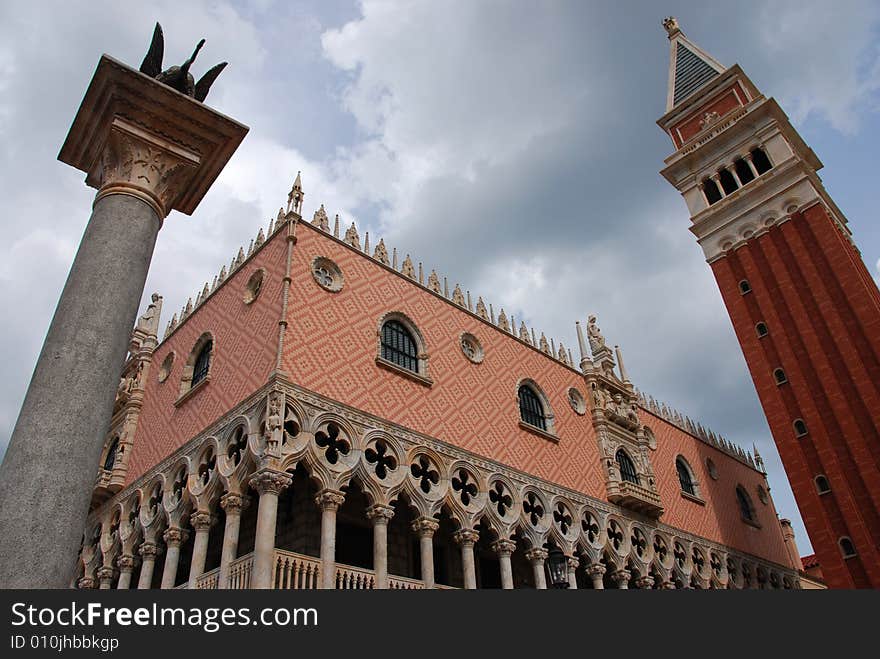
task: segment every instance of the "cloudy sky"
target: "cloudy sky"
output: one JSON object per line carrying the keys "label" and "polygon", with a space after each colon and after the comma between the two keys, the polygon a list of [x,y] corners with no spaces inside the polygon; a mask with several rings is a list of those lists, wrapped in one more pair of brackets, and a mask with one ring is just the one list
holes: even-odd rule
{"label": "cloudy sky", "polygon": [[200,36],[208,39],[194,68],[196,76],[220,59],[231,62],[208,98],[210,105],[250,126],[250,134],[192,218],[172,212],[161,231],[145,293],[160,292],[165,298],[164,324],[283,204],[297,170],[303,170],[307,218],[319,204],[418,260],[567,345],[574,345],[574,320],[596,312],[608,341],[622,345],[631,378],[641,388],[748,448],[756,444],[765,458],[777,507],[795,523],[802,554],[811,549],[715,283],[690,232],[682,198],[657,174],[672,146],[654,122],[664,113],[668,43],[660,22],[667,13],[678,16],[684,32],[725,64],[740,63],[766,96],[776,96],[825,165],[822,178],[846,216],[872,273],[880,279],[880,226],[875,222],[876,154],[879,148],[880,5],[863,1],[667,2],[540,2],[473,0],[433,2],[259,1],[44,2],[7,0],[0,5],[0,225],[0,304],[5,311],[0,352],[0,451],[5,450],[38,352],[88,216],[94,192],[83,185],[83,174],[55,160],[101,52],[138,67],[158,19],[165,29],[167,63],[185,60]]}

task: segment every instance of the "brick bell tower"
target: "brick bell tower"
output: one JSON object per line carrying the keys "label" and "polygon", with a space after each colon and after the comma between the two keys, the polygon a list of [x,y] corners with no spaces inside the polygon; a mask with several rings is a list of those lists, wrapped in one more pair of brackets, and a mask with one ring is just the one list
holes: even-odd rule
{"label": "brick bell tower", "polygon": [[671,138],[677,151],[665,160],[664,177],[681,192],[690,211],[693,231],[715,276],[828,586],[840,588],[880,588],[880,294],[852,239],[845,218],[826,191],[816,171],[823,165],[794,129],[775,99],[764,97],[737,64],[727,69],[683,35],[674,17],[663,21],[670,40],[670,66],[666,113],[657,123]]}

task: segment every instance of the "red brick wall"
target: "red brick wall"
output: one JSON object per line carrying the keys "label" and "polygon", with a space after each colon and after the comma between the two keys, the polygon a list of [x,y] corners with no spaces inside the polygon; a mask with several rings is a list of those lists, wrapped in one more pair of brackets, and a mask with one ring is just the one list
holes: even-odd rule
{"label": "red brick wall", "polygon": [[[880,587],[880,380],[880,296],[857,253],[819,203],[711,265],[719,285],[828,585],[839,587]],[[841,536],[850,536],[859,555],[844,562],[836,542]],[[832,492],[819,497],[813,479],[821,473],[828,478]],[[796,439],[792,424],[797,417],[806,421],[809,435]],[[772,372],[777,366],[784,369],[789,383],[777,385]],[[758,321],[766,322],[770,334],[759,340],[754,328]],[[738,283],[747,278],[753,292],[741,295]]]}
{"label": "red brick wall", "polygon": [[[144,405],[139,419],[127,476],[129,483],[166,457],[265,383],[274,366],[277,353],[278,322],[281,317],[282,280],[286,263],[286,245],[284,231],[280,231],[180,325],[176,331],[156,349],[145,390]],[[178,407],[173,406],[179,395],[183,367],[196,341],[206,330],[214,336],[214,353],[210,370],[210,380]],[[243,303],[245,284],[258,267],[266,270],[260,294],[251,305]],[[172,350],[175,354],[171,373],[164,383],[158,383],[157,376],[161,363]]]}
{"label": "red brick wall", "polygon": [[700,123],[707,112],[717,112],[720,118],[732,110],[744,104],[737,92],[742,93],[736,86],[729,89],[719,97],[702,106],[685,120],[677,124],[672,128],[673,140],[677,148],[703,129]]}

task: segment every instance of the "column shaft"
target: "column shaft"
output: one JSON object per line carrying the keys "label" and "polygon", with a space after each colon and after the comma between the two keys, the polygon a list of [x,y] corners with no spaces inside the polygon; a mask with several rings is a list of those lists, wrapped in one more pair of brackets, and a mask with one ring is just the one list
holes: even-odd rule
{"label": "column shaft", "polygon": [[[153,207],[136,197],[116,194],[97,199],[56,309],[0,469],[0,588],[63,588],[71,581],[83,523],[89,507],[96,470],[110,420],[121,371],[161,221]],[[45,551],[32,551],[49,537],[52,545]],[[27,500],[28,506],[16,505]]]}
{"label": "column shaft", "polygon": [[166,555],[160,589],[173,589],[175,586],[179,560],[180,546],[183,541],[183,532],[181,529],[172,527],[165,531],[164,537],[166,544]]}
{"label": "column shaft", "polygon": [[378,504],[367,509],[367,517],[373,521],[373,566],[375,574],[375,589],[387,589],[389,585],[387,562],[387,540],[388,524],[394,513],[391,507]]}
{"label": "column shaft", "polygon": [[463,580],[465,589],[477,589],[473,547],[479,538],[477,531],[468,529],[464,529],[454,533],[454,540],[461,546],[461,552],[463,575]]}
{"label": "column shaft", "polygon": [[221,504],[226,514],[220,564],[218,575],[218,589],[228,589],[228,584],[231,564],[237,557],[241,516],[241,511],[247,502],[247,498],[237,494],[227,493],[221,499]]}
{"label": "column shaft", "polygon": [[423,517],[414,521],[412,525],[412,530],[419,536],[420,553],[421,576],[426,589],[435,589],[433,545],[433,535],[439,527],[438,521]]}
{"label": "column shaft", "polygon": [[195,530],[195,534],[192,557],[188,582],[188,588],[195,589],[198,578],[204,573],[210,530],[213,520],[209,512],[195,512],[191,517],[191,524]]}
{"label": "column shaft", "polygon": [[318,493],[315,501],[322,511],[320,552],[321,564],[321,588],[326,589],[335,589],[336,583],[335,554],[336,532],[336,512],[345,499],[340,491],[325,489]]}

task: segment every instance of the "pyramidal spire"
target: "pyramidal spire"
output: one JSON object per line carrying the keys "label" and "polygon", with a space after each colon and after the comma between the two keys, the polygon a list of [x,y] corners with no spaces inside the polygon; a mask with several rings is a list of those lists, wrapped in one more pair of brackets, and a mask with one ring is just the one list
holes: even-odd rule
{"label": "pyramidal spire", "polygon": [[704,86],[725,71],[725,67],[685,36],[675,18],[669,17],[663,20],[663,26],[666,30],[670,41],[670,59],[666,111],[668,112],[696,91]]}

